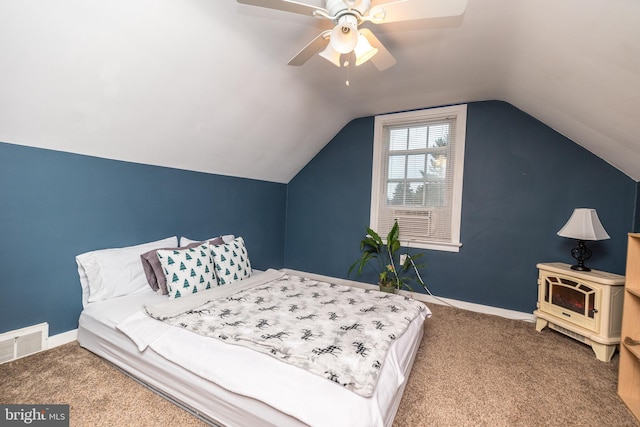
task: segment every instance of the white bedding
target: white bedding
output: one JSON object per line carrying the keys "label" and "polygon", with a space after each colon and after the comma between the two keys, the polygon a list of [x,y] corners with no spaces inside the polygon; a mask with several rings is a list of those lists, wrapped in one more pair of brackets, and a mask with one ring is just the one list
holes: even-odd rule
{"label": "white bedding", "polygon": [[[400,401],[403,389],[422,335],[424,319],[431,313],[427,310],[411,323],[407,332],[394,343],[385,360],[376,389],[372,397],[364,398],[325,379],[252,350],[198,335],[183,329],[170,326],[147,316],[141,309],[144,304],[157,304],[167,299],[150,291],[91,304],[81,313],[78,339],[81,345],[114,363],[150,385],[163,391],[207,418],[224,425],[253,426],[271,425],[284,426],[390,426]],[[115,327],[140,337],[135,331],[144,330],[145,340],[138,339],[137,346]]]}

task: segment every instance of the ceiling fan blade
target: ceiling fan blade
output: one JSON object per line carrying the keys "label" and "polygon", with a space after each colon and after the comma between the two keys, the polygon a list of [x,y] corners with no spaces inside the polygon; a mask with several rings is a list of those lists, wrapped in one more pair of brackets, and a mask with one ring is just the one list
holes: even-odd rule
{"label": "ceiling fan blade", "polygon": [[255,6],[278,10],[312,16],[316,16],[316,12],[326,15],[328,13],[326,9],[319,7],[287,0],[237,0],[238,3]]}
{"label": "ceiling fan blade", "polygon": [[305,63],[312,57],[321,51],[326,48],[327,44],[329,43],[331,31],[330,30],[326,30],[315,38],[309,43],[288,62],[288,65],[299,66],[303,65]]}
{"label": "ceiling fan blade", "polygon": [[396,64],[396,60],[395,59],[384,46],[374,34],[367,28],[361,28],[360,32],[369,42],[373,47],[378,49],[378,52],[370,60],[379,71],[382,71],[387,69]]}
{"label": "ceiling fan blade", "polygon": [[372,7],[367,15],[367,20],[378,24],[420,19],[438,18],[462,15],[467,7],[467,0],[397,0],[380,4],[379,3]]}

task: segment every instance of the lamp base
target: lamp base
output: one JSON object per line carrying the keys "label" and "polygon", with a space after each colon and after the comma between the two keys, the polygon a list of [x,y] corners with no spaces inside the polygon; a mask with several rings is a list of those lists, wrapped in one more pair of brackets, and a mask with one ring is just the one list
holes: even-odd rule
{"label": "lamp base", "polygon": [[584,262],[590,258],[592,254],[590,250],[586,246],[583,240],[578,240],[578,246],[573,249],[571,253],[578,263],[579,264],[571,266],[571,269],[578,271],[591,271],[591,269],[585,266]]}

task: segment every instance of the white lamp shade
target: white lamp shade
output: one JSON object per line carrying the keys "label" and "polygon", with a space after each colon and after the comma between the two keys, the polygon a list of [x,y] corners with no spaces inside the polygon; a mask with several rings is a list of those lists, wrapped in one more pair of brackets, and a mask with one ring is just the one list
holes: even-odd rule
{"label": "white lamp shade", "polygon": [[370,59],[376,54],[378,53],[378,49],[371,46],[371,45],[364,35],[359,34],[358,38],[358,42],[354,50],[356,57],[356,67],[364,63]]}
{"label": "white lamp shade", "polygon": [[333,48],[330,42],[325,49],[321,52],[318,54],[322,57],[326,59],[338,67],[342,66],[341,65],[340,63],[341,55],[341,54],[333,49]]}
{"label": "white lamp shade", "polygon": [[576,208],[568,221],[557,234],[562,237],[572,238],[578,240],[586,240],[593,241],[609,239],[610,237],[605,230],[599,219],[595,209],[583,208]]}
{"label": "white lamp shade", "polygon": [[330,43],[335,51],[339,52],[341,54],[345,54],[354,50],[358,42],[358,37],[357,24],[346,20],[337,24],[331,32]]}

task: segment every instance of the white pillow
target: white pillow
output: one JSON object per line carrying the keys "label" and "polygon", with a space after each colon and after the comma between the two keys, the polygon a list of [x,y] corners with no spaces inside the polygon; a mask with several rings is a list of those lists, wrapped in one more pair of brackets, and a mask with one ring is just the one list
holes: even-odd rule
{"label": "white pillow", "polygon": [[221,245],[212,245],[210,246],[219,286],[224,285],[246,278],[251,277],[252,273],[252,269],[246,248],[242,237],[238,237],[229,243]]}
{"label": "white pillow", "polygon": [[82,296],[83,308],[89,303],[104,300],[145,290],[148,286],[141,260],[140,255],[153,249],[177,246],[178,238],[174,236],[169,238],[130,247],[106,249],[88,252],[76,256],[76,260],[82,289]]}
{"label": "white pillow", "polygon": [[178,246],[182,247],[186,246],[192,243],[210,241],[215,239],[220,236],[223,240],[225,244],[226,243],[232,242],[235,236],[231,234],[229,235],[225,235],[213,237],[208,239],[200,240],[192,240],[187,238],[183,236],[180,239],[180,245]]}
{"label": "white pillow", "polygon": [[169,292],[169,298],[178,298],[209,289],[213,286],[218,286],[214,272],[212,258],[208,243],[199,246],[183,249],[158,250],[156,253],[165,274],[166,282]]}

